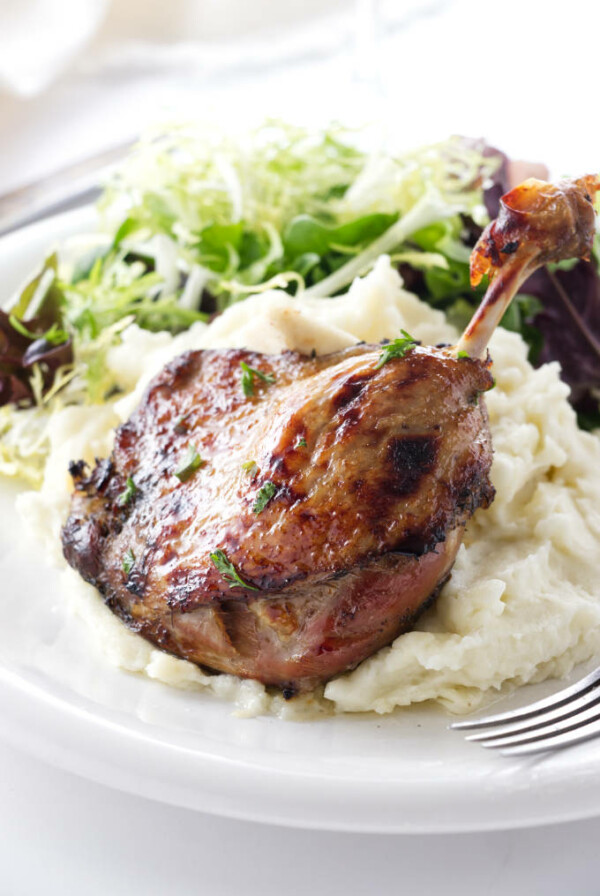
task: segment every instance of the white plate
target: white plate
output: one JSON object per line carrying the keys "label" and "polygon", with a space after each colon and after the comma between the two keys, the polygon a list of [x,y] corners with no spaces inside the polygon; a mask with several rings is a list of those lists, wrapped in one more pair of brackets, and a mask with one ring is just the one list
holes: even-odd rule
{"label": "white plate", "polygon": [[[438,710],[418,707],[389,717],[347,716],[294,724],[267,717],[247,720],[232,717],[231,706],[208,695],[177,691],[111,667],[96,649],[83,623],[65,616],[58,587],[58,572],[47,567],[26,535],[12,507],[16,489],[3,483],[0,491],[0,733],[11,742],[56,765],[105,784],[157,800],[227,816],[311,828],[381,832],[441,832],[507,828],[600,815],[600,740],[546,757],[524,760],[508,759],[469,744],[447,728],[449,719]],[[78,230],[90,213],[71,213],[0,240],[0,272],[3,292],[23,279],[57,237]],[[519,691],[505,706],[523,703],[557,688],[556,682]]]}

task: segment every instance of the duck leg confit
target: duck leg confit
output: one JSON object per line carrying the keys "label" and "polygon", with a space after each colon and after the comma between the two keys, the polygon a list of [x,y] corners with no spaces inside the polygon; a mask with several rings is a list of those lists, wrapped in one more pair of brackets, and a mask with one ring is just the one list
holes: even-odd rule
{"label": "duck leg confit", "polygon": [[117,431],[113,454],[89,472],[82,462],[71,464],[75,490],[62,538],[65,557],[102,594],[109,607],[132,629],[164,650],[213,670],[257,679],[292,696],[353,667],[412,626],[448,578],[467,522],[477,508],[488,506],[495,494],[489,479],[492,447],[483,393],[493,385],[486,345],[511,297],[535,267],[550,260],[589,255],[594,225],[592,199],[600,180],[588,177],[553,185],[531,179],[504,196],[499,219],[485,230],[472,255],[472,283],[489,273],[490,289],[456,348],[419,346],[407,337],[386,345],[361,345],[316,359],[291,352],[271,356],[238,349],[189,351],[172,362],[151,382],[139,407]]}

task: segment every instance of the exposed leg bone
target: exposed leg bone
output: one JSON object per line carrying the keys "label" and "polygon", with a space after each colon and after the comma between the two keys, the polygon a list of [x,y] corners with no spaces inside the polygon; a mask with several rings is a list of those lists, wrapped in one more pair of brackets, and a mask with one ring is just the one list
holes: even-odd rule
{"label": "exposed leg bone", "polygon": [[490,284],[480,305],[458,343],[457,352],[465,352],[472,357],[482,357],[495,329],[520,286],[536,269],[544,264],[574,257],[589,258],[595,230],[594,197],[600,186],[600,178],[595,175],[587,175],[575,180],[564,180],[553,184],[531,178],[502,197],[499,216],[484,231],[473,251],[471,258],[471,284],[475,287],[486,273],[489,277]]}

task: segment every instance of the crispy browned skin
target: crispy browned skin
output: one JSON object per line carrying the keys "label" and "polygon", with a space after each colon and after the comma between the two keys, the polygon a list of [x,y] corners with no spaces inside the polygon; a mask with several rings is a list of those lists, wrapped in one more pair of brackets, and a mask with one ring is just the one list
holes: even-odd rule
{"label": "crispy browned skin", "polygon": [[[242,350],[194,351],[177,358],[153,381],[132,418],[118,429],[113,454],[86,477],[82,465],[72,466],[76,489],[62,540],[67,561],[100,590],[109,606],[134,630],[167,651],[205,666],[281,686],[288,695],[353,666],[408,628],[448,575],[467,519],[479,505],[487,506],[494,494],[488,478],[492,452],[485,410],[480,394],[493,384],[486,364],[469,359],[455,360],[447,350],[418,347],[376,369],[382,347],[361,345],[333,355],[312,359],[290,352],[271,357]],[[273,385],[255,382],[255,394],[247,399],[240,386],[240,361],[276,377]],[[206,463],[183,484],[172,474],[192,443]],[[217,549],[223,550],[245,583],[256,589],[229,585],[209,557]],[[268,481],[276,485],[276,494],[259,514],[252,510],[259,489]],[[117,503],[130,476],[139,490],[127,507]],[[123,559],[130,549],[136,561],[129,575],[123,571]],[[252,459],[259,469],[254,479],[241,465]]]}

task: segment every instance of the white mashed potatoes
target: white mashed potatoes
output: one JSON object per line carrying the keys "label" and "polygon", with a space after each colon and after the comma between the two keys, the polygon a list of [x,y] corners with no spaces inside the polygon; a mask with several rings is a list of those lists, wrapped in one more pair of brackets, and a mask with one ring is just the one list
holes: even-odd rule
{"label": "white mashed potatoes", "polygon": [[[65,592],[71,608],[85,618],[110,662],[178,687],[207,688],[237,703],[240,713],[253,714],[270,711],[285,715],[319,711],[390,712],[396,707],[434,699],[456,714],[469,711],[503,687],[562,675],[600,650],[600,439],[579,430],[556,363],[534,370],[526,360],[526,347],[519,336],[499,329],[490,344],[497,386],[486,396],[495,450],[492,479],[498,493],[491,509],[478,511],[470,523],[450,580],[431,611],[421,618],[415,630],[404,635],[348,673],[327,684],[322,692],[287,704],[256,682],[242,682],[231,676],[207,676],[192,664],[167,656],[127,630],[103,605],[101,598],[70,569],[64,571]],[[179,337],[145,332],[132,325],[125,333],[122,345],[112,350],[108,360],[128,394],[110,407],[68,408],[55,415],[52,425],[52,450],[41,491],[22,494],[18,506],[28,522],[60,556],[59,531],[69,507],[70,480],[65,470],[71,458],[103,456],[110,452],[113,427],[128,417],[150,378],[175,354],[192,347],[246,347],[269,353],[289,349],[327,353],[357,342],[395,338],[402,327],[425,343],[452,342],[457,335],[442,315],[407,292],[385,256],[368,276],[355,282],[348,295],[333,299],[296,300],[278,291],[264,294],[231,307],[210,325],[198,324]]]}

